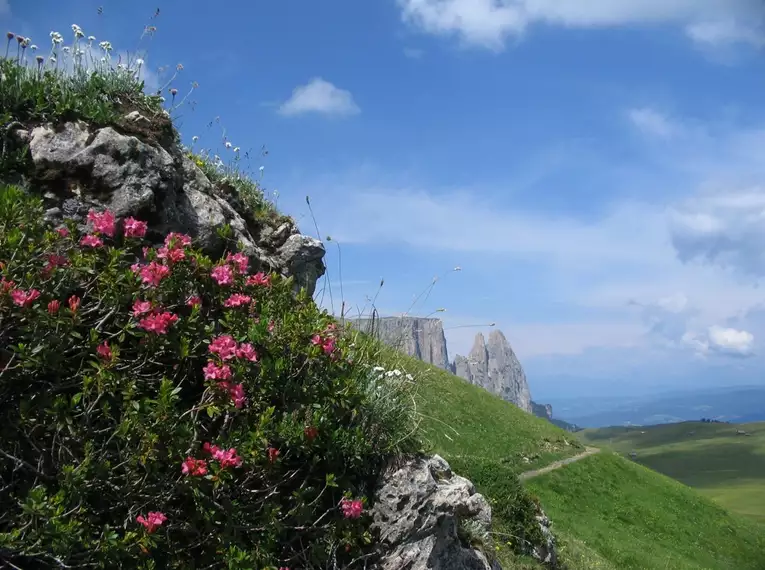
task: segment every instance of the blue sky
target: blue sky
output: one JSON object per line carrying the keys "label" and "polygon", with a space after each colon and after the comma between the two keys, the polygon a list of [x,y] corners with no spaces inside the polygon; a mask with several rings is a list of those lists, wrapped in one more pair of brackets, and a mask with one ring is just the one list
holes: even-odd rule
{"label": "blue sky", "polygon": [[[147,83],[161,86],[168,77],[157,68],[184,64],[174,84],[182,94],[194,80],[200,86],[175,114],[186,143],[196,134],[203,146],[221,150],[221,126],[233,144],[251,150],[253,171],[263,166],[263,184],[308,233],[316,233],[304,199],[309,194],[321,235],[338,243],[327,243],[329,272],[323,302],[338,309],[342,292],[348,306],[361,309],[372,296],[382,314],[402,313],[439,276],[429,295],[410,310],[424,316],[441,308],[452,355],[469,351],[473,336],[492,322],[503,331],[524,363],[535,399],[570,393],[617,394],[702,386],[762,383],[765,316],[760,280],[765,272],[765,49],[765,4],[757,0],[378,0],[128,3],[89,2],[0,0],[0,23],[47,49],[51,29],[68,35],[72,24],[146,60]],[[155,36],[139,45],[138,37],[159,5]]]}

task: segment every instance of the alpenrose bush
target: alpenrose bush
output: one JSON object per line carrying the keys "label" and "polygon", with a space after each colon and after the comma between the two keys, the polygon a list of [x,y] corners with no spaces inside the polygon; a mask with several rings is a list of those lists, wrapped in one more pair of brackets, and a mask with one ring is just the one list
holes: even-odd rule
{"label": "alpenrose bush", "polygon": [[85,234],[73,223],[54,228],[44,224],[41,202],[11,187],[0,187],[0,524],[0,561],[24,568],[91,566],[105,568],[351,568],[368,558],[371,546],[367,498],[377,474],[391,454],[416,450],[409,409],[395,393],[382,399],[374,367],[305,293],[294,296],[291,280],[249,271],[247,256],[232,251],[215,262],[194,249],[189,236],[170,233],[162,246],[151,247],[142,240],[147,225],[136,219],[115,220],[109,211],[90,211]]}

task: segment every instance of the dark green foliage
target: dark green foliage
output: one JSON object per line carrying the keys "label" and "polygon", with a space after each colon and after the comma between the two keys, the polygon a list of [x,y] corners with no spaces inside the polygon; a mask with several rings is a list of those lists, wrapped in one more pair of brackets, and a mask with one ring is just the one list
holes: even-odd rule
{"label": "dark green foliage", "polygon": [[[216,265],[236,266],[234,260],[215,262],[171,237],[168,242],[178,257],[171,262],[162,248],[142,251],[141,239],[122,237],[121,222],[113,240],[102,234],[104,246],[92,248],[81,245],[74,225],[66,238],[42,223],[40,202],[6,186],[0,193],[0,418],[0,560],[25,568],[86,564],[104,568],[264,568],[268,567],[323,568],[331,558],[343,566],[368,550],[367,519],[346,519],[338,505],[342,498],[364,498],[384,462],[394,453],[417,450],[408,400],[391,395],[384,403],[375,395],[366,354],[333,329],[333,321],[304,294],[293,297],[291,280],[260,275],[256,285],[237,272],[232,285],[220,285],[210,275]],[[249,342],[258,354],[256,363],[240,355],[224,361],[210,351],[210,342],[229,334],[241,348]],[[204,443],[235,449],[243,464],[225,467],[203,451]],[[168,267],[169,273],[155,288],[143,283],[137,263]],[[152,313],[178,316],[165,333],[145,331],[140,322]],[[227,388],[203,377],[208,360],[233,372]],[[167,521],[150,533],[135,520],[153,511],[163,512]],[[205,459],[206,476],[182,475],[186,458]],[[247,402],[238,408],[228,388],[241,383]],[[224,305],[234,292],[252,299],[236,308]],[[136,301],[151,302],[152,310],[135,316]],[[24,304],[24,296],[35,290],[39,296]],[[200,307],[187,304],[192,296],[200,297]],[[81,300],[74,310],[68,301],[74,296]]]}

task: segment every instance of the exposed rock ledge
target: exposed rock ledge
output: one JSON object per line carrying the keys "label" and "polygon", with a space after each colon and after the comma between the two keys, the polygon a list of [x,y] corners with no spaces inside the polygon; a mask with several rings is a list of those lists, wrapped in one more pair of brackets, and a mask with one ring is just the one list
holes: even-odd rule
{"label": "exposed rock ledge", "polygon": [[502,570],[498,563],[491,563],[482,552],[462,543],[458,534],[459,525],[467,519],[489,531],[491,523],[491,508],[484,497],[478,494],[470,481],[453,473],[445,460],[437,455],[429,458],[412,459],[401,465],[392,464],[384,474],[376,493],[372,514],[374,521],[372,528],[379,532],[381,556],[377,569],[382,570]]}
{"label": "exposed rock ledge", "polygon": [[256,218],[244,205],[234,189],[215,186],[175,142],[148,142],[110,127],[94,128],[82,122],[69,122],[62,125],[44,125],[28,128],[19,125],[9,133],[12,145],[29,145],[29,168],[21,183],[27,189],[43,196],[48,206],[47,216],[52,219],[70,218],[82,223],[89,208],[109,208],[119,217],[133,216],[149,221],[148,238],[158,242],[168,231],[182,232],[191,235],[202,249],[212,255],[223,252],[224,242],[216,230],[229,223],[235,239],[252,259],[251,271],[268,270],[295,277],[296,286],[304,286],[312,295],[317,281],[325,272],[323,261],[325,249],[320,240],[300,234],[291,220],[276,217],[268,221]]}

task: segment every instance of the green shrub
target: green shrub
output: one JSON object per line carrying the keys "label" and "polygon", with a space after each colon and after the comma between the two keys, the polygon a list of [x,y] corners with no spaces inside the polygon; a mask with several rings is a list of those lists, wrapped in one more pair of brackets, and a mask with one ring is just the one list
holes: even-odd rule
{"label": "green shrub", "polygon": [[248,275],[246,256],[232,253],[213,261],[192,247],[187,236],[171,234],[161,247],[143,247],[143,223],[130,219],[116,221],[109,212],[90,212],[88,234],[82,236],[74,223],[56,229],[45,226],[41,202],[12,187],[1,187],[0,200],[0,506],[0,561],[27,569],[86,565],[103,568],[326,568],[331,562],[341,568],[368,555],[370,539],[366,508],[357,516],[382,465],[392,454],[416,450],[410,401],[390,382],[382,395],[369,348],[342,333],[303,291],[295,297],[291,280],[274,275]]}

